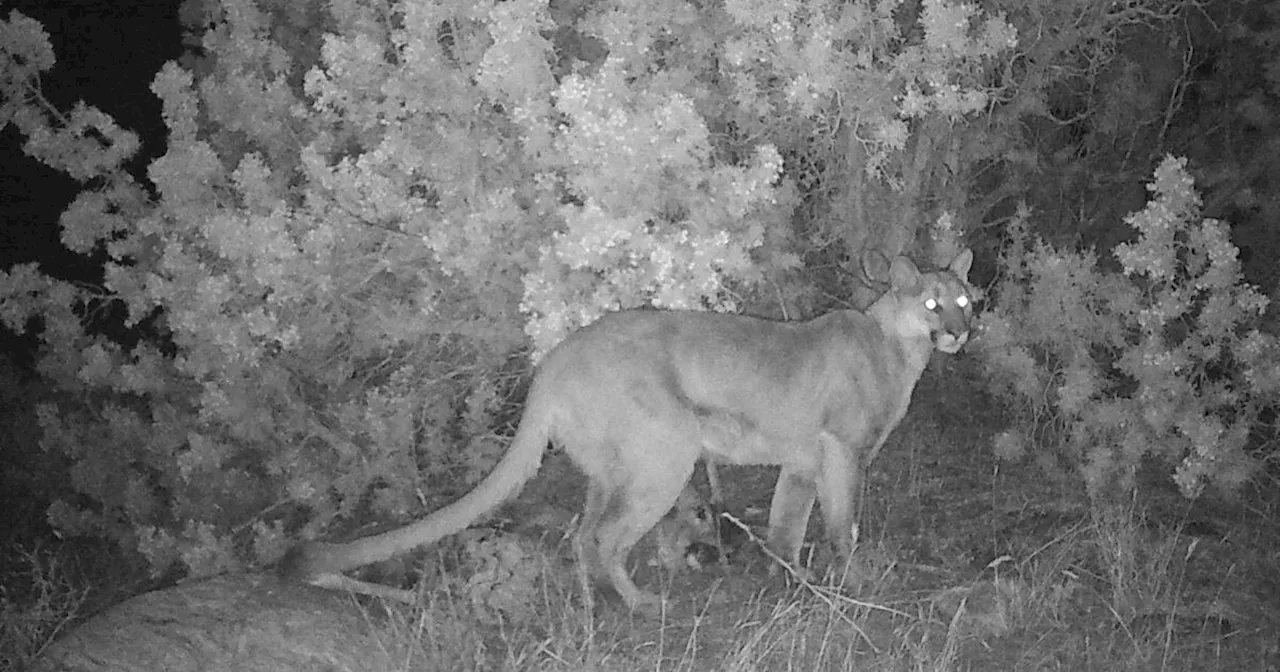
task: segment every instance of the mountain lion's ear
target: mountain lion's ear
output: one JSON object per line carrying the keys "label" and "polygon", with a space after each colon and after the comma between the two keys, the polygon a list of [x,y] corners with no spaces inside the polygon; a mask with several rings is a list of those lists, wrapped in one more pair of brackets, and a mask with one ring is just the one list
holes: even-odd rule
{"label": "mountain lion's ear", "polygon": [[892,286],[896,289],[901,289],[913,287],[917,285],[920,279],[920,272],[914,263],[908,258],[904,256],[899,256],[894,259],[890,271]]}
{"label": "mountain lion's ear", "polygon": [[972,264],[973,256],[971,249],[966,248],[952,261],[949,268],[956,275],[962,279],[967,280],[967,275]]}
{"label": "mountain lion's ear", "polygon": [[863,273],[868,280],[878,283],[890,283],[890,261],[883,253],[875,249],[867,249],[863,252],[861,261]]}

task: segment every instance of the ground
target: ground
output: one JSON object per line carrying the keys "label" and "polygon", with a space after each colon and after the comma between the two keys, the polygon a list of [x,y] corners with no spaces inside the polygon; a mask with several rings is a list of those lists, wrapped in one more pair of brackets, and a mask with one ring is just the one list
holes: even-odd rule
{"label": "ground", "polygon": [[[633,558],[638,583],[665,596],[660,617],[640,618],[584,589],[572,562],[572,531],[583,483],[564,459],[552,456],[518,501],[497,519],[381,572],[383,580],[416,581],[421,601],[412,607],[323,596],[265,578],[229,579],[231,588],[181,586],[107,611],[81,633],[114,632],[120,622],[161,630],[175,646],[189,646],[192,605],[218,610],[217,622],[237,622],[213,648],[227,655],[243,655],[246,630],[282,656],[271,669],[309,669],[304,655],[330,655],[296,634],[334,632],[321,640],[343,642],[329,669],[816,670],[1280,670],[1280,515],[1274,479],[1266,474],[1236,498],[1211,496],[1187,503],[1157,467],[1139,475],[1135,497],[1103,508],[1092,504],[1063,457],[1046,456],[999,462],[990,447],[1001,421],[983,394],[954,391],[955,371],[933,370],[923,378],[910,412],[875,464],[855,561],[809,583],[768,572],[769,562],[742,536],[728,562],[672,574],[650,563],[651,551],[642,545]],[[726,466],[727,512],[756,532],[762,532],[775,470]],[[73,635],[45,655],[65,655],[77,640]],[[821,543],[816,543],[814,568],[828,564]],[[260,625],[274,620],[303,626],[271,629]],[[165,613],[148,621],[138,613]],[[190,659],[209,660],[207,649]]]}

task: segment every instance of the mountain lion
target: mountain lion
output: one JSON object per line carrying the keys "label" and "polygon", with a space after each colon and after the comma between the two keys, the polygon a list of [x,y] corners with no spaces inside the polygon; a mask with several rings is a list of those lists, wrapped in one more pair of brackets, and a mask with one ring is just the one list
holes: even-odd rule
{"label": "mountain lion", "polygon": [[852,553],[853,500],[861,493],[867,468],[903,415],[932,350],[955,354],[968,339],[971,302],[967,276],[973,255],[966,249],[945,270],[923,273],[906,257],[895,258],[889,269],[890,289],[864,312],[840,309],[806,322],[784,322],[705,312],[630,310],[611,313],[572,334],[548,354],[535,375],[521,422],[507,454],[481,483],[457,501],[407,526],[344,544],[313,542],[295,547],[281,565],[286,574],[319,586],[351,585],[340,572],[388,558],[462,530],[514,494],[536,473],[549,440],[561,445],[589,480],[578,546],[580,563],[603,589],[612,589],[632,609],[652,610],[658,598],[634,585],[624,565],[630,550],[669,511],[689,481],[697,460],[704,455],[720,463],[782,466],[771,504],[767,542],[778,556],[796,565],[815,498],[822,507],[826,536],[843,558]]}

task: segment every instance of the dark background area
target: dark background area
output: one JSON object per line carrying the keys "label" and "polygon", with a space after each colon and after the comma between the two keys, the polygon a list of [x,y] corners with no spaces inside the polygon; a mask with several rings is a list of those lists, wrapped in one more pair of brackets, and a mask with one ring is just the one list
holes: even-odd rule
{"label": "dark background area", "polygon": [[[44,25],[56,57],[56,65],[40,79],[41,94],[54,109],[65,112],[80,101],[100,109],[141,138],[141,150],[126,165],[132,176],[147,186],[146,166],[166,149],[160,101],[149,89],[153,77],[165,62],[179,58],[182,49],[178,2],[114,2],[107,0],[78,0],[67,2],[26,0],[3,3],[0,15],[7,18],[14,9]],[[13,125],[0,130],[0,269],[8,270],[17,264],[36,262],[44,273],[64,280],[95,285],[102,281],[102,260],[75,254],[60,245],[59,216],[85,186],[23,153],[24,138]],[[48,453],[32,450],[30,436],[0,436],[0,462],[4,468],[0,499],[7,523],[4,540],[52,538],[44,517],[49,494],[66,485],[66,465]],[[0,400],[0,414],[8,415],[11,433],[33,435],[39,431],[28,405],[48,392],[48,386],[21,372],[33,366],[39,336],[33,329],[21,336],[0,325],[0,353],[18,368],[6,372],[25,383],[21,389],[5,390]]]}
{"label": "dark background area", "polygon": [[[153,78],[162,65],[181,56],[181,26],[178,19],[179,2],[113,2],[109,0],[77,0],[58,2],[22,0],[3,3],[3,16],[15,10],[42,23],[49,36],[57,61],[55,67],[39,82],[44,96],[57,110],[69,110],[78,100],[98,108],[141,137],[142,149],[126,166],[131,174],[146,185],[146,166],[165,151],[165,133],[159,99],[148,89]],[[39,262],[44,272],[70,281],[97,282],[101,270],[94,260],[70,253],[59,242],[58,216],[81,188],[75,180],[23,154],[23,139],[15,127],[9,126],[0,131],[0,240],[0,268],[7,269],[18,263]],[[5,334],[4,348],[9,351],[14,343],[12,334]]]}

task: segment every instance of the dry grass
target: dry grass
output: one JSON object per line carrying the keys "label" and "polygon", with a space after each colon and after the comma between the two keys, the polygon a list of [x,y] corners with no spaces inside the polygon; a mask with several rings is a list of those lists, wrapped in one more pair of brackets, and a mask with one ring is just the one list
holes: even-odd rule
{"label": "dry grass", "polygon": [[[1275,608],[1238,594],[1236,570],[1225,566],[1217,584],[1199,587],[1188,576],[1190,561],[1201,550],[1194,541],[1154,540],[1136,525],[1109,518],[1082,522],[1058,534],[1027,560],[1001,559],[964,581],[906,576],[916,568],[894,567],[877,582],[865,582],[862,596],[855,600],[829,582],[784,584],[783,580],[733,568],[672,577],[650,573],[648,583],[662,585],[667,607],[659,620],[639,620],[613,604],[599,604],[559,562],[546,562],[535,600],[498,612],[481,606],[454,583],[424,580],[416,608],[400,608],[364,602],[358,611],[381,652],[371,670],[640,670],[669,671],[838,670],[861,669],[928,671],[973,670],[1266,670],[1277,662]],[[0,609],[4,635],[0,642],[10,669],[24,669],[35,653],[65,626],[78,605],[77,593],[58,579],[57,568],[31,561],[36,587],[22,605],[6,596]]]}
{"label": "dry grass", "polygon": [[46,645],[65,631],[84,606],[87,590],[74,584],[65,571],[61,560],[57,556],[37,550],[8,549],[3,563],[4,573],[0,578],[0,669],[26,669],[28,663],[41,653]]}
{"label": "dry grass", "polygon": [[[660,671],[847,670],[1280,670],[1280,516],[1268,495],[1254,494],[1251,505],[1204,502],[1191,506],[1152,487],[1123,507],[1097,510],[1049,460],[1022,465],[998,464],[985,446],[991,433],[964,421],[971,409],[931,403],[927,391],[877,463],[865,529],[853,563],[816,582],[767,575],[763,560],[746,551],[727,566],[670,576],[638,559],[637,581],[666,598],[661,618],[643,620],[585,590],[563,544],[517,536],[519,567],[495,567],[490,561],[430,560],[418,583],[419,603],[411,609],[361,602],[354,622],[363,623],[380,653],[366,657],[368,670],[645,670]],[[28,555],[25,570],[5,576],[5,586],[27,585],[0,595],[0,651],[17,670],[67,623],[81,596],[60,577],[58,566]],[[740,470],[726,474],[732,508],[741,512],[741,502],[768,502],[769,471]]]}

